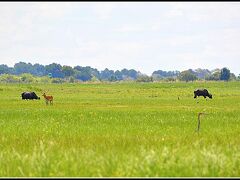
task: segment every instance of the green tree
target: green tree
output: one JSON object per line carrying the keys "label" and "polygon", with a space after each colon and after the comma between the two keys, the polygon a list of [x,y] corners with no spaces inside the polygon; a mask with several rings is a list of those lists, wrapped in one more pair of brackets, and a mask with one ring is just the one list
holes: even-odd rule
{"label": "green tree", "polygon": [[89,66],[84,67],[80,66],[75,66],[74,69],[74,76],[75,78],[83,81],[87,81],[91,80],[91,78],[95,76],[95,77],[99,79],[100,75],[99,76],[99,71],[96,69],[92,68]]}
{"label": "green tree", "polygon": [[197,80],[197,76],[193,74],[190,70],[187,70],[183,71],[179,74],[178,79],[181,81],[187,81],[185,82]]}
{"label": "green tree", "polygon": [[137,79],[138,73],[136,70],[132,69],[129,70],[125,68],[120,71],[120,72],[122,76],[122,79]]}
{"label": "green tree", "polygon": [[83,69],[80,71],[79,71],[75,69],[74,72],[74,77],[79,80],[83,81],[87,81],[91,80],[92,76],[90,72],[85,69]]}
{"label": "green tree", "polygon": [[52,63],[53,64],[46,65],[45,68],[47,73],[51,73],[53,78],[64,78],[64,75],[62,71],[62,66],[60,64]]}
{"label": "green tree", "polygon": [[115,75],[111,75],[108,79],[109,81],[114,82],[112,81],[117,81],[117,79]]}
{"label": "green tree", "polygon": [[47,75],[47,74],[46,70],[44,66],[37,63],[33,65],[32,70],[32,74],[36,76],[43,76]]}
{"label": "green tree", "polygon": [[118,70],[114,72],[114,74],[117,80],[120,81],[118,80],[123,80],[122,73]]}
{"label": "green tree", "polygon": [[73,76],[70,76],[69,78],[69,82],[72,83],[74,83],[75,79]]}
{"label": "green tree", "polygon": [[230,78],[230,70],[225,67],[222,69],[221,68],[220,76],[220,80],[228,81]]}
{"label": "green tree", "polygon": [[175,78],[181,73],[178,71],[170,71],[156,70],[158,71],[154,71],[152,74],[152,75],[155,80],[159,80],[170,77],[171,78]]}
{"label": "green tree", "polygon": [[229,77],[230,82],[232,80],[237,80],[237,78],[235,74],[234,73],[230,73],[230,79]]}
{"label": "green tree", "polygon": [[34,78],[32,74],[28,73],[24,73],[20,75],[20,79],[22,82],[29,83],[34,82]]}
{"label": "green tree", "polygon": [[112,77],[110,76],[114,76],[114,71],[112,70],[107,69],[109,68],[105,68],[102,72],[101,70],[100,76],[101,80],[108,80]]}
{"label": "green tree", "polygon": [[216,71],[211,74],[206,76],[205,79],[206,80],[211,80],[216,81],[220,80],[220,71]]}
{"label": "green tree", "polygon": [[74,71],[72,67],[71,66],[67,66],[65,64],[62,68],[62,73],[63,73],[65,77],[69,77],[74,75]]}
{"label": "green tree", "polygon": [[100,82],[100,80],[95,76],[94,75],[91,79],[91,82]]}
{"label": "green tree", "polygon": [[32,73],[33,69],[33,67],[31,63],[19,62],[18,64],[17,62],[14,66],[15,73],[18,75],[25,73]]}
{"label": "green tree", "polygon": [[2,65],[4,64],[0,65],[0,74],[6,74],[10,73],[10,70],[7,65]]}

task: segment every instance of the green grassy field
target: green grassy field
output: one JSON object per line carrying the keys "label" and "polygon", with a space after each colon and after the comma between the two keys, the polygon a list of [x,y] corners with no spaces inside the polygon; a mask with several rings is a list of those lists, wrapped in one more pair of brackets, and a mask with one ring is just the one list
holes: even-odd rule
{"label": "green grassy field", "polygon": [[[195,82],[193,83],[125,83],[103,84],[0,84],[0,177],[6,177],[113,177],[230,177],[240,177],[240,82]],[[206,100],[201,96],[198,100],[193,98],[193,91],[197,88],[207,88],[213,95],[213,99]],[[41,99],[32,101],[22,100],[20,96],[23,91],[35,91],[37,95],[41,96]],[[54,96],[54,106],[47,106],[41,95],[44,90]],[[196,133],[197,125],[197,116],[200,111],[206,113],[201,119],[200,131]]]}

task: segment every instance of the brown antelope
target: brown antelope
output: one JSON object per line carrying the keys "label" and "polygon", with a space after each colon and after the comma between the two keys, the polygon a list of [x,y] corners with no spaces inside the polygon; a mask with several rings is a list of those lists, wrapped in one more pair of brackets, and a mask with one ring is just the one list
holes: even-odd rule
{"label": "brown antelope", "polygon": [[53,106],[53,96],[48,96],[44,93],[42,96],[45,98],[46,104],[47,106],[48,104],[49,101],[51,106],[52,104]]}

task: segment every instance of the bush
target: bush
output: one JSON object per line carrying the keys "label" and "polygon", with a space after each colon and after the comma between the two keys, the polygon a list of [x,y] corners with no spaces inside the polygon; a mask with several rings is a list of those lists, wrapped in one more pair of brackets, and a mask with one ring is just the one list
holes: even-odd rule
{"label": "bush", "polygon": [[20,75],[20,79],[22,82],[29,83],[36,82],[36,78],[34,78],[32,74],[26,73],[24,73]]}
{"label": "bush", "polygon": [[20,81],[20,77],[16,76],[17,75],[6,74],[2,74],[0,77],[0,82],[13,83],[19,83]]}
{"label": "bush", "polygon": [[146,75],[141,75],[137,77],[136,81],[139,82],[152,82],[153,80],[153,78]]}
{"label": "bush", "polygon": [[65,81],[63,79],[59,78],[53,78],[51,82],[52,83],[63,83]]}

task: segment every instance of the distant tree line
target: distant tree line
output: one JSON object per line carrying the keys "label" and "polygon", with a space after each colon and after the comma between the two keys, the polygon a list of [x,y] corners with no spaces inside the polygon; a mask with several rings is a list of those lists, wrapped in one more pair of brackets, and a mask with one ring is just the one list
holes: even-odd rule
{"label": "distant tree line", "polygon": [[210,71],[207,69],[200,69],[193,70],[191,69],[180,72],[181,71],[168,71],[158,70],[153,72],[151,76],[149,76],[133,69],[127,70],[129,69],[116,70],[116,71],[106,68],[100,72],[95,68],[88,66],[84,67],[80,66],[71,67],[71,66],[56,64],[58,63],[52,63],[48,65],[34,64],[22,62],[18,62],[13,67],[9,67],[5,64],[0,65],[0,81],[9,82],[48,82],[59,83],[63,82],[90,81],[135,81],[140,82],[163,81],[182,81],[209,80],[217,81],[219,80],[223,80],[227,81],[232,80],[240,80],[240,76],[236,77],[229,69],[225,67],[221,69],[217,69]]}
{"label": "distant tree line", "polygon": [[231,73],[229,69],[225,67],[221,69],[217,69],[210,71],[206,69],[199,69],[193,70],[191,69],[183,71],[179,74],[178,79],[182,81],[190,81],[199,80],[203,79],[209,81],[223,81],[236,80],[240,80],[240,76],[236,77],[234,73]]}
{"label": "distant tree line", "polygon": [[52,78],[56,78],[64,80],[69,79],[83,81],[112,81],[131,80],[135,80],[139,77],[143,76],[144,75],[140,72],[133,69],[127,70],[129,69],[122,69],[121,71],[117,70],[117,71],[110,70],[107,68],[102,71],[98,71],[98,70],[89,66],[84,67],[80,66],[76,66],[72,68],[71,66],[62,65],[55,63],[54,63],[47,65],[36,64],[32,65],[31,63],[19,62],[14,65],[14,67],[9,67],[5,65],[4,64],[0,65],[0,75],[5,74],[17,75],[28,74],[39,77],[43,77],[46,76]]}

